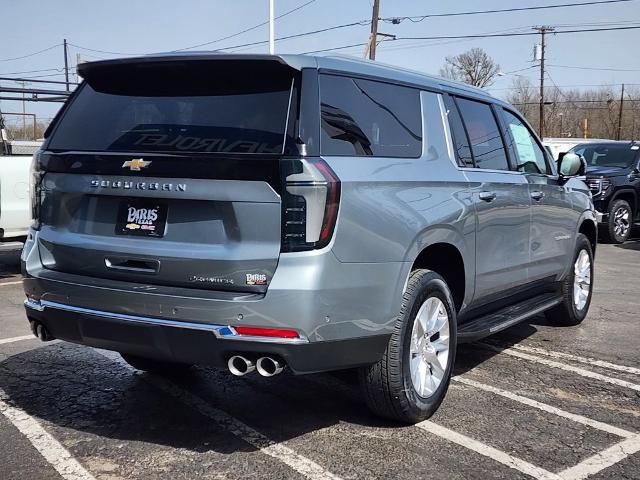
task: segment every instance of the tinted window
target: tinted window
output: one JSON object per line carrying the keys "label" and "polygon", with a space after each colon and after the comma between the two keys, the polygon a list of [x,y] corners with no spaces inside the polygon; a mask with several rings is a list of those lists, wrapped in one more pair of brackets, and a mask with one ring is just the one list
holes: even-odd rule
{"label": "tinted window", "polygon": [[490,106],[486,104],[465,99],[457,99],[461,114],[466,127],[476,167],[485,169],[500,170],[509,170],[508,162],[500,131]]}
{"label": "tinted window", "polygon": [[526,125],[517,117],[509,111],[503,110],[503,117],[510,134],[511,140],[516,154],[517,170],[521,172],[531,173],[550,174],[545,158],[545,154]]}
{"label": "tinted window", "polygon": [[574,147],[571,151],[584,157],[588,166],[610,167],[617,168],[628,168],[632,163],[635,157],[638,152],[638,148],[628,145],[619,145],[613,144],[609,145],[597,144],[587,144]]}
{"label": "tinted window", "polygon": [[450,96],[444,96],[447,111],[446,111],[449,124],[451,130],[454,147],[458,161],[461,166],[474,167],[474,164],[467,135],[463,124],[454,101]]}
{"label": "tinted window", "polygon": [[321,112],[321,153],[327,155],[345,155],[399,157],[408,157],[415,158],[421,156],[422,140],[420,102],[418,90],[379,82],[328,75],[321,75],[320,80]]}
{"label": "tinted window", "polygon": [[282,153],[292,79],[284,77],[267,83],[255,78],[254,85],[246,85],[246,81],[218,87],[212,82],[208,85],[202,85],[202,78],[197,79],[198,85],[192,85],[188,74],[182,81],[160,88],[161,80],[146,88],[142,86],[134,92],[98,91],[86,82],[68,108],[53,135],[49,148],[55,150],[170,152]]}

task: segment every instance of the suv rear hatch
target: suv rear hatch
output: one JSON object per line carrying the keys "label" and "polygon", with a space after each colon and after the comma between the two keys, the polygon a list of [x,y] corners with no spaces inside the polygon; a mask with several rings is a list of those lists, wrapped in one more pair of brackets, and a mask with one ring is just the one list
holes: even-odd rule
{"label": "suv rear hatch", "polygon": [[141,283],[201,289],[264,293],[276,269],[281,247],[281,158],[297,153],[292,135],[297,110],[298,72],[274,57],[247,60],[211,59],[150,59],[97,62],[78,68],[85,80],[56,121],[37,163],[42,172],[39,219],[41,260],[46,268],[69,273]]}

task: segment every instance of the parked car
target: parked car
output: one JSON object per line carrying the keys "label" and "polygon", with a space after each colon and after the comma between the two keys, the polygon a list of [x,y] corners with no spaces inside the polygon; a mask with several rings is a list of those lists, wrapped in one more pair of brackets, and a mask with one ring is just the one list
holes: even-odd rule
{"label": "parked car", "polygon": [[29,194],[30,168],[33,155],[43,142],[19,141],[0,141],[0,252],[22,248],[22,241],[27,236],[32,220],[29,204],[30,198]]}
{"label": "parked car", "polygon": [[601,142],[607,140],[601,139],[595,139],[591,138],[587,139],[575,137],[561,137],[557,138],[553,137],[548,137],[543,139],[543,144],[548,150],[556,161],[559,159],[560,155],[567,152],[578,144],[593,143]]}
{"label": "parked car", "polygon": [[640,143],[625,141],[604,141],[596,143],[580,144],[569,150],[583,157],[587,165],[587,182],[592,193],[599,220],[602,224],[601,232],[604,239],[611,243],[623,243],[628,239],[634,222],[640,221]]}
{"label": "parked car", "polygon": [[367,405],[377,414],[404,422],[422,421],[436,411],[448,388],[458,342],[480,339],[543,312],[557,325],[577,325],[584,319],[590,306],[597,225],[588,186],[574,176],[585,173],[578,155],[565,154],[558,171],[528,124],[512,106],[472,87],[371,62],[329,57],[201,54],[197,53],[111,60],[80,64],[78,73],[85,79],[52,124],[36,164],[34,225],[23,253],[25,307],[33,329],[44,340],[55,338],[117,351],[136,369],[165,373],[199,363],[225,368],[237,376],[255,371],[268,378],[287,368],[298,374],[358,367]]}

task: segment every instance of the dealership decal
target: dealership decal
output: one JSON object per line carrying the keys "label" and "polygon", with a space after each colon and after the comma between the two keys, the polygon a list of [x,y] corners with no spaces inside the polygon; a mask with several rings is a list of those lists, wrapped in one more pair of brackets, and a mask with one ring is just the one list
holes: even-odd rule
{"label": "dealership decal", "polygon": [[267,278],[266,274],[246,274],[246,284],[249,285],[266,285],[267,283]]}

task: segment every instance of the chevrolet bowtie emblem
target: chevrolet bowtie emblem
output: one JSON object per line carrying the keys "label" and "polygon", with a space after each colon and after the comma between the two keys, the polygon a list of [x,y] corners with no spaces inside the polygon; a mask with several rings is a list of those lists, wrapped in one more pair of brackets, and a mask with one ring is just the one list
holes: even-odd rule
{"label": "chevrolet bowtie emblem", "polygon": [[146,167],[152,163],[151,161],[146,161],[141,158],[137,158],[139,159],[132,159],[123,163],[122,168],[128,168],[132,171],[140,171],[141,169]]}

